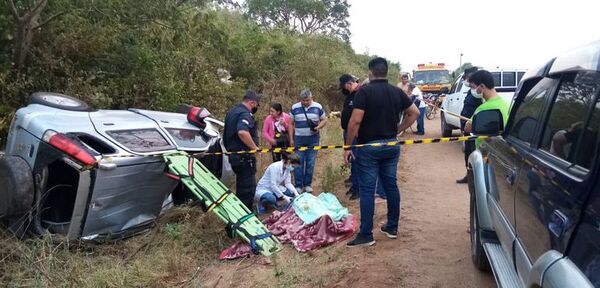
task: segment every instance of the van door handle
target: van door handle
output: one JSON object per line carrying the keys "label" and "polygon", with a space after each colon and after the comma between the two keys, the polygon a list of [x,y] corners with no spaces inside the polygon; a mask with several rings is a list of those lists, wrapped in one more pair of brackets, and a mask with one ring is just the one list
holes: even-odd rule
{"label": "van door handle", "polygon": [[568,225],[569,221],[568,217],[558,210],[554,210],[552,214],[548,223],[548,228],[552,235],[557,238],[561,238],[563,235],[565,231],[565,229]]}

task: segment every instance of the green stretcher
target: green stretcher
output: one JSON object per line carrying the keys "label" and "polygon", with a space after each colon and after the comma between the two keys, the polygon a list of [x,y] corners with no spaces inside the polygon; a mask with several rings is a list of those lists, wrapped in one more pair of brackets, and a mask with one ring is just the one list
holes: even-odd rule
{"label": "green stretcher", "polygon": [[178,153],[162,155],[167,164],[167,172],[164,173],[172,179],[181,181],[201,202],[203,209],[208,212],[212,211],[223,221],[227,224],[226,230],[228,235],[232,238],[237,235],[242,239],[250,244],[254,253],[268,256],[280,250],[281,244],[260,221],[237,197],[234,193],[230,190],[218,179],[198,160],[194,157],[182,152],[176,152]]}

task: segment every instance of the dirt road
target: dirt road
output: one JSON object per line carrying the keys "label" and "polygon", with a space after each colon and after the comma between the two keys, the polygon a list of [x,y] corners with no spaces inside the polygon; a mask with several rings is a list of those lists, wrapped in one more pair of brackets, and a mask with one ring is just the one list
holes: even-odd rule
{"label": "dirt road", "polygon": [[[350,286],[361,287],[365,284],[374,287],[494,287],[495,283],[492,275],[478,271],[471,263],[468,228],[469,218],[468,192],[466,184],[456,184],[455,180],[465,175],[463,155],[460,143],[427,144],[402,147],[399,175],[399,183],[401,191],[401,219],[398,241],[390,240],[375,232],[377,243],[375,248],[354,252],[353,258],[362,263],[344,282]],[[440,120],[438,116],[433,120],[426,120],[426,135],[418,138],[440,137]],[[385,220],[385,204],[377,204],[377,223]],[[410,133],[404,138],[414,138]]]}
{"label": "dirt road", "polygon": [[[495,287],[492,274],[479,272],[471,263],[468,228],[469,218],[467,185],[454,182],[465,174],[461,143],[408,145],[402,148],[399,175],[399,182],[401,193],[401,217],[398,240],[391,240],[374,230],[376,245],[368,248],[345,248],[345,242],[307,254],[299,254],[288,246],[273,260],[241,260],[246,262],[225,263],[204,271],[203,284],[209,287],[234,287],[238,286],[263,287],[287,286],[302,287]],[[432,120],[426,120],[426,135],[418,138],[440,137],[439,116]],[[345,199],[343,183],[339,183],[335,191],[344,204],[348,206],[353,214],[359,215],[358,202]],[[376,204],[375,225],[385,220],[386,204]],[[414,138],[409,132],[405,138]]]}

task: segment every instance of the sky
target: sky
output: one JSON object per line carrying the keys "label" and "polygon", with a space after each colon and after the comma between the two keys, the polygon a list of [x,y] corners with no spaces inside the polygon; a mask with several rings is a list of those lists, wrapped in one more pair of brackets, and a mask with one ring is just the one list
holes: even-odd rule
{"label": "sky", "polygon": [[450,69],[456,69],[459,65],[462,52],[462,63],[469,62],[476,66],[488,68],[521,68],[526,69],[544,63],[553,57],[571,49],[600,39],[599,9],[600,1],[594,0],[545,1],[523,0],[451,0],[447,1],[439,0],[348,0],[350,6],[350,18],[351,44],[356,52],[382,56],[394,62],[400,62],[403,71],[412,71],[420,63],[446,63]]}

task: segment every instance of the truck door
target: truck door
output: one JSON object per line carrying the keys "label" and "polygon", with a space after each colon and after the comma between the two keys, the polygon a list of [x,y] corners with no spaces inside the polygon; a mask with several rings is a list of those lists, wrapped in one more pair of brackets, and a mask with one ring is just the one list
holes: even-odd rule
{"label": "truck door", "polygon": [[560,84],[546,115],[541,123],[545,123],[541,128],[531,152],[523,155],[524,159],[519,177],[517,177],[515,211],[517,234],[517,240],[515,250],[516,265],[520,276],[528,275],[535,261],[547,251],[554,250],[564,254],[570,237],[580,219],[584,202],[594,181],[588,176],[597,152],[600,128],[600,107],[597,97],[600,86],[600,73],[594,72],[566,73],[560,77]]}

